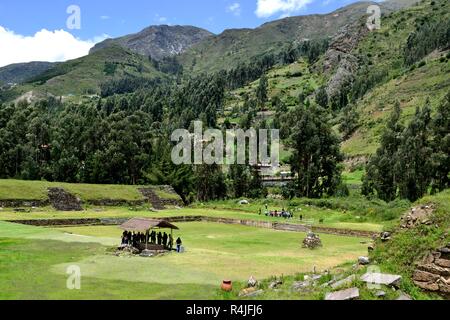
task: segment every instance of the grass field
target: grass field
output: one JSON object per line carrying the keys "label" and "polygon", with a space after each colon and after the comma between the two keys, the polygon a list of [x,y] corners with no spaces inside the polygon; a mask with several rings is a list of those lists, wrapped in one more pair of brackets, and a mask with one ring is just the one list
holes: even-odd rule
{"label": "grass field", "polygon": [[[205,208],[194,208],[172,209],[156,212],[143,209],[135,210],[136,209],[122,207],[114,208],[109,207],[105,209],[90,208],[80,212],[58,212],[51,208],[45,208],[33,209],[29,212],[15,212],[11,209],[4,209],[0,211],[0,221],[30,220],[37,219],[78,219],[82,218],[86,219],[105,218],[131,218],[135,217],[154,218],[165,218],[185,216],[198,216],[224,218],[247,220],[266,221],[295,224],[310,224],[316,226],[378,232],[383,230],[383,223],[379,222],[358,222],[351,213],[344,213],[344,211],[323,209],[311,207],[305,207],[301,211],[297,211],[294,219],[287,220],[280,218],[267,217],[264,215],[258,215],[257,210],[249,211],[235,209]],[[301,213],[303,216],[303,220],[298,219]]]}
{"label": "grass field", "polygon": [[[354,261],[358,256],[366,253],[366,245],[361,243],[363,239],[322,235],[323,248],[313,251],[301,248],[301,242],[305,235],[297,233],[283,232],[239,226],[232,226],[208,223],[187,223],[179,224],[180,230],[175,235],[181,235],[188,252],[184,254],[173,254],[157,258],[117,257],[110,253],[109,248],[120,241],[121,230],[116,227],[83,227],[56,229],[33,227],[0,222],[0,299],[189,299],[211,299],[222,298],[217,289],[223,279],[231,279],[235,281],[244,281],[252,275],[260,279],[278,275],[291,275],[303,272],[310,272],[315,265],[321,271],[348,261]],[[82,276],[82,289],[73,291],[66,289],[66,267],[74,264],[81,268]]]}

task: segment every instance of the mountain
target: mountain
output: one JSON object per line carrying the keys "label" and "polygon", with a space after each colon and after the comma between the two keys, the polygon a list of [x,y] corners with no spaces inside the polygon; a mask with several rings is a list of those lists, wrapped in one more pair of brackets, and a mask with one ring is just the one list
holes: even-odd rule
{"label": "mountain", "polygon": [[30,62],[28,63],[23,63],[13,64],[0,68],[0,82],[6,83],[21,83],[26,81],[52,68],[56,64],[48,62]]}
{"label": "mountain", "polygon": [[117,45],[111,45],[86,56],[76,59],[57,64],[52,68],[27,81],[23,84],[14,88],[15,93],[14,98],[22,96],[32,100],[50,95],[57,96],[75,96],[100,94],[102,85],[115,79],[149,79],[164,78],[166,75],[157,70],[154,65],[148,58],[132,52]]}
{"label": "mountain", "polygon": [[180,60],[185,68],[200,72],[215,71],[231,68],[242,62],[248,62],[254,57],[266,53],[275,52],[283,46],[293,42],[308,39],[323,39],[332,37],[344,27],[357,21],[367,14],[368,7],[373,4],[380,5],[383,14],[413,5],[417,0],[393,0],[380,3],[372,2],[358,2],[337,10],[328,14],[320,14],[289,17],[264,24],[256,29],[234,29],[226,30],[219,35],[207,38],[181,55]]}
{"label": "mountain", "polygon": [[151,26],[135,34],[128,35],[114,39],[108,39],[96,45],[91,49],[90,54],[113,44],[119,45],[136,53],[146,56],[150,56],[156,60],[160,60],[166,57],[183,53],[194,45],[213,35],[210,31],[191,26],[175,26],[162,25],[158,26]]}

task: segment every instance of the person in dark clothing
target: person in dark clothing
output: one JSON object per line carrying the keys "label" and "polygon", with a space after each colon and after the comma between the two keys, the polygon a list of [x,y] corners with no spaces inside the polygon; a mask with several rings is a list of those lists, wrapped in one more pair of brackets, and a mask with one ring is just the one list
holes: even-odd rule
{"label": "person in dark clothing", "polygon": [[134,231],[132,237],[132,243],[133,247],[137,247],[137,235]]}
{"label": "person in dark clothing", "polygon": [[161,245],[162,243],[162,235],[160,231],[157,236],[158,245]]}
{"label": "person in dark clothing", "polygon": [[163,246],[166,247],[167,247],[168,237],[167,233],[164,233],[163,238]]}
{"label": "person in dark clothing", "polygon": [[151,242],[152,244],[156,244],[156,232],[154,231],[152,231],[151,238]]}
{"label": "person in dark clothing", "polygon": [[169,235],[168,246],[169,250],[172,251],[174,242],[174,240],[172,236],[173,235]]}
{"label": "person in dark clothing", "polygon": [[180,253],[181,249],[182,241],[180,237],[179,237],[176,242],[177,248],[177,252]]}

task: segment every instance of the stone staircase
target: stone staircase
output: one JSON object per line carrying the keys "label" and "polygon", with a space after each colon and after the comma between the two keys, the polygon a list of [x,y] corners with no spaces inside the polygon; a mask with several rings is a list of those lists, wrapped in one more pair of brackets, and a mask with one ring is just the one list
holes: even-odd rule
{"label": "stone staircase", "polygon": [[166,208],[165,207],[162,200],[161,199],[152,189],[148,188],[143,188],[139,189],[139,191],[144,197],[146,199],[150,202],[154,210],[163,210]]}
{"label": "stone staircase", "polygon": [[71,194],[67,192],[62,188],[48,188],[48,195],[50,202],[55,209],[59,211],[83,211],[81,200]]}

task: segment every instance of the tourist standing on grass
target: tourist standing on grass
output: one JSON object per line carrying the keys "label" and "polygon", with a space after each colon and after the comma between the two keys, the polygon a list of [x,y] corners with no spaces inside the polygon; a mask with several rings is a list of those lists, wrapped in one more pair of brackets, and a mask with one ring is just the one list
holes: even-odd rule
{"label": "tourist standing on grass", "polygon": [[174,242],[173,236],[171,235],[169,235],[169,241],[168,246],[170,251],[172,251]]}
{"label": "tourist standing on grass", "polygon": [[157,236],[158,244],[158,245],[162,245],[162,235],[160,231]]}
{"label": "tourist standing on grass", "polygon": [[177,248],[177,252],[179,253],[181,252],[181,248],[182,242],[181,238],[179,237],[176,242]]}
{"label": "tourist standing on grass", "polygon": [[164,232],[163,239],[163,246],[166,247],[167,247],[168,240],[168,236],[167,233]]}

